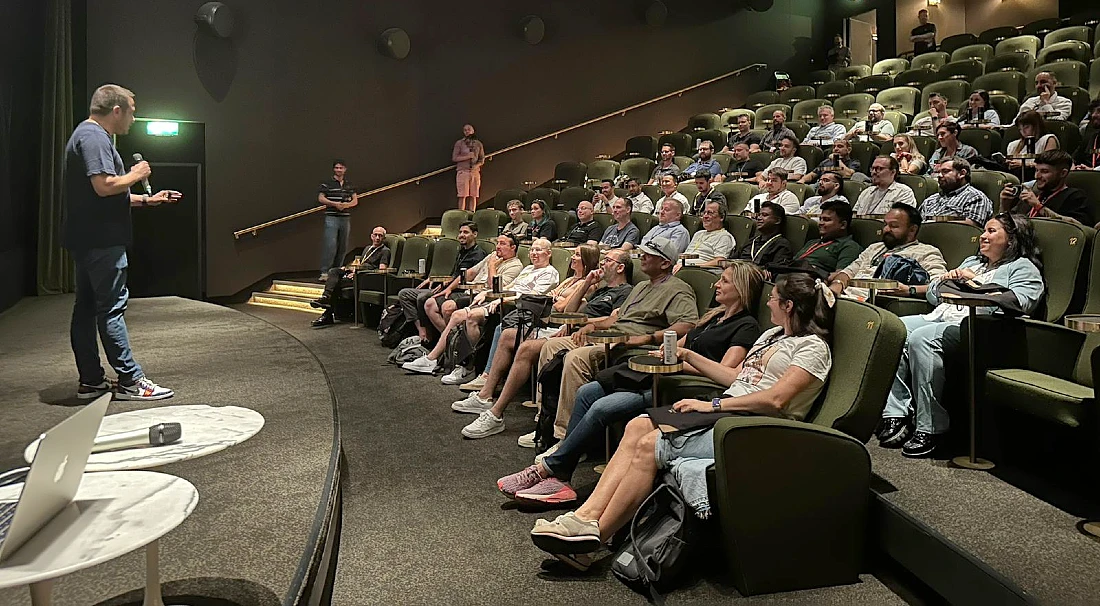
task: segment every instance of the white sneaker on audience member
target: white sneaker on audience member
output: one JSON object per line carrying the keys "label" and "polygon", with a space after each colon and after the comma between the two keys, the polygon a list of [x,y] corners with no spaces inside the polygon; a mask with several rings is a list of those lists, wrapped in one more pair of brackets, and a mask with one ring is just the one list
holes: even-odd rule
{"label": "white sneaker on audience member", "polygon": [[465,398],[456,401],[452,403],[451,408],[454,411],[463,413],[478,414],[488,410],[492,407],[493,403],[491,399],[487,400],[480,398],[479,394],[475,392],[470,394]]}
{"label": "white sneaker on audience member", "polygon": [[426,354],[410,362],[405,363],[402,367],[405,370],[418,373],[429,374],[433,373],[438,365],[438,361],[429,359]]}
{"label": "white sneaker on audience member", "polygon": [[544,459],[557,451],[560,444],[560,441],[542,453],[535,456],[534,458],[535,464],[541,464]]}
{"label": "white sneaker on audience member", "polygon": [[441,378],[441,383],[445,385],[459,385],[465,382],[473,375],[473,371],[462,366],[456,366],[451,372]]}
{"label": "white sneaker on audience member", "polygon": [[521,435],[518,439],[518,446],[525,448],[535,448],[535,433],[537,433],[533,431],[526,434]]}
{"label": "white sneaker on audience member", "polygon": [[495,417],[490,410],[486,410],[479,415],[477,419],[463,428],[461,432],[464,437],[471,439],[475,439],[487,437],[502,432],[505,427],[504,420],[500,418]]}
{"label": "white sneaker on audience member", "polygon": [[479,391],[484,387],[487,380],[487,375],[483,373],[472,380],[459,386],[462,391]]}

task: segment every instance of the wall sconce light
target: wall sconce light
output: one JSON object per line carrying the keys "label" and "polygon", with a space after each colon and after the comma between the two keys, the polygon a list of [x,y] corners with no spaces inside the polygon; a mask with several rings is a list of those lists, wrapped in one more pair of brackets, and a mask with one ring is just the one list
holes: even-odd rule
{"label": "wall sconce light", "polygon": [[935,7],[940,5],[941,1],[942,0],[927,0],[927,5],[931,7]]}

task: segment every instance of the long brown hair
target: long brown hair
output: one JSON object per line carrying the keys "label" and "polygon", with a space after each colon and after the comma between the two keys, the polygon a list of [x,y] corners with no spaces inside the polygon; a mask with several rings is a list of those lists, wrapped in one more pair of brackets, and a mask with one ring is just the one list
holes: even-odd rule
{"label": "long brown hair", "polygon": [[[806,273],[787,273],[779,276],[775,284],[775,290],[779,298],[784,301],[791,301],[794,305],[790,320],[792,333],[799,336],[815,334],[829,343],[835,317],[835,308],[829,306],[824,292],[827,288],[821,281]],[[823,286],[819,287],[820,282]]]}

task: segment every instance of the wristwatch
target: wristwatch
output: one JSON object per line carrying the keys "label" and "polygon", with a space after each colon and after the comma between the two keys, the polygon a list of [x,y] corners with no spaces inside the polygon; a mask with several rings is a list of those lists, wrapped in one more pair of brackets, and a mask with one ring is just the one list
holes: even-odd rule
{"label": "wristwatch", "polygon": [[147,194],[142,194],[141,199],[141,206],[146,206],[148,203],[149,199],[149,195]]}
{"label": "wristwatch", "polygon": [[713,398],[711,403],[713,412],[717,412],[721,410],[721,399],[722,398],[718,397]]}
{"label": "wristwatch", "polygon": [[909,286],[908,291],[909,297],[913,297],[917,296],[917,290],[915,286]]}

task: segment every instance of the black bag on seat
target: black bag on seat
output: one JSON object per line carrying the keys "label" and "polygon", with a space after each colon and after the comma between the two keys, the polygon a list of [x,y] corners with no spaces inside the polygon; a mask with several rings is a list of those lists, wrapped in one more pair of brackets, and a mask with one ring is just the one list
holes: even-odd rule
{"label": "black bag on seat", "polygon": [[655,604],[663,604],[661,593],[672,589],[681,575],[689,566],[693,548],[697,547],[703,522],[697,518],[675,484],[666,481],[661,483],[642,503],[628,526],[628,535],[612,561],[611,569],[615,576],[631,587],[644,592],[648,591]]}

